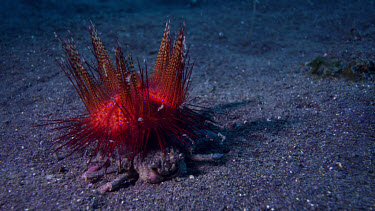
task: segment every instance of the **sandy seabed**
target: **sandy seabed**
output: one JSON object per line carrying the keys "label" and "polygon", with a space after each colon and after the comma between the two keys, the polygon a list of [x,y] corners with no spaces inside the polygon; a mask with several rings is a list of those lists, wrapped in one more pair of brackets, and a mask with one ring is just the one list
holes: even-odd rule
{"label": "sandy seabed", "polygon": [[[254,17],[252,1],[203,1],[193,6],[185,2],[171,4],[125,1],[79,1],[63,4],[58,1],[7,1],[1,7],[0,62],[0,100],[1,106],[0,139],[0,207],[4,210],[71,210],[100,209],[123,210],[189,210],[322,209],[375,210],[375,107],[374,70],[372,69],[353,80],[338,74],[332,76],[308,74],[311,70],[306,64],[319,56],[347,61],[375,61],[375,3],[371,1],[257,1]],[[100,183],[89,184],[80,178],[87,168],[88,152],[82,151],[58,161],[53,153],[55,147],[51,143],[61,133],[49,131],[50,127],[35,127],[40,121],[78,116],[85,110],[73,87],[56,62],[64,54],[55,35],[64,37],[71,32],[82,54],[90,58],[90,37],[87,27],[89,18],[95,23],[109,54],[113,57],[116,40],[130,49],[134,57],[144,60],[151,66],[155,59],[167,17],[171,19],[172,31],[176,31],[185,20],[186,25],[185,34],[191,57],[195,61],[191,96],[196,104],[211,108],[215,112],[214,119],[221,126],[228,149],[224,159],[218,162],[190,164],[186,175],[154,185],[138,181],[113,192],[101,194],[94,191]],[[62,150],[57,153],[62,157],[70,152]]]}

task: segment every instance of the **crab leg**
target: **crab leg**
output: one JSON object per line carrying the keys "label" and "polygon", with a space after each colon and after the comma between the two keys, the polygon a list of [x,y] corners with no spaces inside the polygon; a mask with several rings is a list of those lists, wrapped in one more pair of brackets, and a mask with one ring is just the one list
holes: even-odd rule
{"label": "crab leg", "polygon": [[89,181],[103,177],[106,174],[108,174],[116,172],[118,169],[114,167],[108,167],[107,169],[105,168],[101,168],[98,166],[92,166],[94,167],[90,167],[81,177],[87,181]]}
{"label": "crab leg", "polygon": [[126,181],[133,178],[134,179],[136,178],[134,174],[136,172],[132,171],[130,171],[119,175],[116,179],[110,182],[108,182],[104,185],[97,189],[101,193],[109,192],[117,188],[121,185]]}
{"label": "crab leg", "polygon": [[189,160],[194,161],[213,161],[221,159],[224,155],[225,154],[217,153],[212,153],[210,154],[195,154],[190,156],[189,159]]}

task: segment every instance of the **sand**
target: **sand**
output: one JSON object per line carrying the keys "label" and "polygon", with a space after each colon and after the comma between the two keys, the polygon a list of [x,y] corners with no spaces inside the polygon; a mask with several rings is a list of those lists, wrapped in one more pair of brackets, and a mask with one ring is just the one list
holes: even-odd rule
{"label": "sand", "polygon": [[[0,138],[0,204],[1,210],[107,210],[197,210],[332,209],[375,209],[375,109],[374,68],[354,79],[347,78],[343,74],[325,75],[310,75],[311,69],[306,64],[319,56],[326,58],[336,58],[343,62],[375,61],[375,5],[373,1],[257,1],[254,17],[252,1],[200,1],[196,6],[183,1],[173,4],[167,1],[148,2],[94,1],[87,3],[80,1],[63,3],[58,1],[7,1],[1,7],[0,62],[0,101],[1,105]],[[138,181],[106,194],[94,192],[102,183],[89,184],[80,177],[86,169],[90,152],[83,150],[68,157],[69,150],[62,150],[55,154],[53,140],[63,133],[51,131],[51,126],[35,127],[43,121],[76,116],[84,112],[84,107],[73,87],[56,62],[64,55],[56,35],[64,39],[71,32],[81,53],[89,60],[93,59],[88,47],[91,43],[87,25],[89,18],[94,22],[108,51],[113,59],[116,40],[142,62],[146,60],[149,67],[153,65],[167,18],[169,17],[174,32],[185,22],[186,42],[190,47],[190,56],[195,62],[192,78],[191,97],[194,103],[211,108],[214,120],[223,128],[219,131],[227,137],[222,145],[226,147],[224,159],[217,162],[191,162],[185,175],[157,184],[150,184]]]}

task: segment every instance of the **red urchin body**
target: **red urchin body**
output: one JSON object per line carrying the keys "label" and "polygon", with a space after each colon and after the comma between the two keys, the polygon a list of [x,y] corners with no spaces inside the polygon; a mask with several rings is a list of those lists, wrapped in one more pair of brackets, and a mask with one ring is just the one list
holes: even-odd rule
{"label": "red urchin body", "polygon": [[169,21],[167,22],[153,71],[150,77],[147,76],[147,70],[139,69],[140,74],[136,73],[131,55],[125,57],[120,47],[118,45],[115,52],[116,58],[116,66],[112,63],[99,37],[94,24],[90,28],[94,54],[97,61],[97,66],[93,68],[82,61],[79,55],[73,39],[61,42],[66,55],[66,62],[60,65],[76,89],[86,108],[88,113],[80,117],[58,121],[54,123],[68,123],[66,125],[56,129],[67,129],[68,132],[56,140],[74,151],[92,145],[97,145],[94,154],[100,151],[106,157],[116,154],[120,157],[125,155],[132,156],[141,153],[145,153],[152,147],[159,146],[163,152],[166,145],[185,145],[191,140],[205,134],[204,130],[207,128],[206,118],[189,108],[185,106],[188,97],[189,87],[189,82],[193,65],[189,65],[184,42],[184,26],[180,29],[178,37],[173,45],[170,35]]}

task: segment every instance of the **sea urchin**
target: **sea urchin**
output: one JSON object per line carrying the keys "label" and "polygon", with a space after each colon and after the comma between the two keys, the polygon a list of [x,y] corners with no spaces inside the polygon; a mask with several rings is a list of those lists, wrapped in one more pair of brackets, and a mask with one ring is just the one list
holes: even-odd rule
{"label": "sea urchin", "polygon": [[93,53],[97,61],[97,65],[88,64],[80,57],[73,39],[61,40],[66,57],[64,62],[59,63],[67,76],[74,86],[87,110],[87,114],[74,118],[57,120],[52,124],[64,124],[55,129],[66,129],[66,133],[57,139],[57,143],[63,143],[58,149],[62,147],[69,147],[73,151],[90,146],[95,146],[94,156],[99,152],[105,157],[117,156],[120,161],[120,157],[133,157],[140,154],[145,154],[153,148],[158,147],[164,152],[166,146],[172,145],[177,146],[186,146],[192,141],[206,134],[207,124],[209,120],[194,109],[186,105],[188,100],[190,80],[193,65],[189,63],[188,54],[185,45],[184,24],[173,44],[171,38],[169,21],[167,21],[163,36],[152,73],[148,77],[147,68],[143,69],[139,66],[139,75],[136,71],[131,55],[125,56],[118,44],[115,51],[116,65],[112,63],[106,51],[95,27],[92,23],[90,27],[93,49]]}

